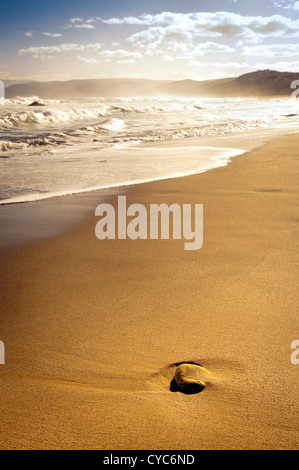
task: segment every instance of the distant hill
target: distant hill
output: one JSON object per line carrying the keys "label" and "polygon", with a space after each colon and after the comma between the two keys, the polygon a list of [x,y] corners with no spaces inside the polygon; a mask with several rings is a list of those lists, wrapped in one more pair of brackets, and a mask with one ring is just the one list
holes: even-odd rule
{"label": "distant hill", "polygon": [[235,78],[230,78],[214,80],[201,81],[185,80],[168,83],[155,88],[155,93],[159,93],[163,95],[176,96],[182,96],[201,97],[205,96],[214,97],[251,97],[290,96],[292,91],[290,86],[293,81],[299,79],[299,73],[281,72],[267,70],[263,70],[245,74]]}
{"label": "distant hill", "polygon": [[169,82],[166,81],[159,81],[140,79],[88,79],[84,80],[59,81],[43,82],[32,81],[25,83],[7,83],[4,81],[6,88],[6,98],[12,98],[18,96],[38,96],[45,99],[52,98],[56,99],[99,97],[139,96],[145,94],[150,89],[156,86],[161,86]]}
{"label": "distant hill", "polygon": [[181,96],[190,97],[259,97],[282,96],[290,96],[292,91],[290,86],[293,81],[299,79],[299,73],[281,72],[269,70],[262,70],[230,78],[214,80],[196,81],[188,79],[179,81],[161,81],[141,79],[100,79],[42,82],[33,81],[11,82],[4,80],[7,98],[12,98],[18,96],[38,96],[45,99],[50,98],[58,99],[100,97],[133,97],[137,96],[158,97],[177,97]]}

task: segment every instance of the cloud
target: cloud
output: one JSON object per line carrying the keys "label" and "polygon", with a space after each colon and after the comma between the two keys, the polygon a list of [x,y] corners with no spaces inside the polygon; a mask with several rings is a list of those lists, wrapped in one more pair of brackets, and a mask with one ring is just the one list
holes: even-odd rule
{"label": "cloud", "polygon": [[[188,66],[188,73],[207,75],[214,72],[227,77],[229,72],[249,71],[259,68],[274,68],[274,64],[281,69],[287,69],[293,63],[292,70],[299,56],[298,41],[294,40],[299,37],[299,20],[280,15],[262,16],[246,16],[225,11],[217,12],[176,13],[166,12],[119,18],[102,19],[98,17],[81,18],[77,17],[70,18],[68,22],[63,28],[71,28],[79,33],[79,30],[94,30],[98,21],[110,26],[111,33],[107,40],[106,50],[100,43],[87,44],[67,43],[57,45],[49,39],[47,46],[22,47],[19,51],[19,56],[42,60],[55,59],[78,61],[76,65],[80,67],[79,61],[87,67],[102,63],[105,70],[117,70],[116,64],[142,64],[142,72],[160,76],[170,75],[177,69],[182,75]],[[45,32],[39,34],[51,38],[63,37],[60,33]],[[297,3],[299,8],[299,1],[292,3],[293,10]],[[119,33],[126,34],[121,41]],[[36,32],[29,31],[30,35],[36,36]],[[256,62],[266,62],[264,67]],[[124,31],[118,31],[124,25]],[[119,66],[118,69],[126,69]],[[159,64],[160,70],[156,69]]]}
{"label": "cloud", "polygon": [[27,37],[33,37],[33,35],[34,31],[27,31],[29,32],[25,32],[24,35]]}
{"label": "cloud", "polygon": [[118,18],[113,18],[106,20],[102,19],[101,21],[104,23],[112,25],[120,25],[124,24],[135,25],[143,25],[145,24],[142,20],[135,17],[126,17],[122,19]]}
{"label": "cloud", "polygon": [[78,22],[82,22],[85,20],[81,18],[71,18],[70,21],[73,25],[74,24]]}
{"label": "cloud", "polygon": [[111,25],[134,25],[148,27],[147,31],[151,28],[157,28],[170,29],[179,33],[191,34],[196,37],[202,36],[209,37],[223,37],[227,38],[240,37],[252,38],[257,37],[299,37],[299,20],[295,20],[279,15],[274,15],[266,17],[260,16],[243,16],[239,14],[224,11],[211,13],[207,12],[183,13],[179,13],[163,12],[155,15],[143,14],[137,17],[111,18],[106,20],[102,19],[102,22]]}
{"label": "cloud", "polygon": [[293,9],[295,10],[299,10],[299,1],[294,1],[296,2],[289,0],[283,0],[279,1],[273,1],[275,7],[291,10]]}
{"label": "cloud", "polygon": [[218,43],[214,41],[198,42],[199,38],[187,31],[182,30],[176,27],[171,26],[166,28],[158,27],[151,27],[146,30],[134,34],[127,39],[136,49],[142,50],[143,53],[148,56],[153,56],[159,54],[173,56],[177,59],[188,59],[215,53],[221,53],[234,52],[235,49],[227,45]]}
{"label": "cloud", "polygon": [[206,42],[204,43],[199,43],[188,53],[194,57],[199,56],[203,56],[208,54],[215,53],[233,52],[236,50],[226,45],[213,42]]}
{"label": "cloud", "polygon": [[261,56],[267,59],[273,58],[277,58],[298,57],[299,59],[299,52],[298,45],[293,43],[288,44],[275,44],[267,45],[249,46],[245,46],[243,49],[242,55],[252,56],[256,57]]}
{"label": "cloud", "polygon": [[81,53],[85,52],[89,53],[93,52],[97,52],[102,48],[101,44],[97,43],[84,45],[72,44],[62,44],[55,46],[42,46],[32,47],[25,49],[20,49],[17,53],[21,56],[28,55],[33,58],[37,58],[43,60],[48,59],[52,59],[57,58],[57,55],[63,54],[68,55],[72,55],[72,53]]}
{"label": "cloud", "polygon": [[160,58],[164,61],[167,62],[171,62],[175,60],[174,57],[173,57],[169,55],[164,55]]}
{"label": "cloud", "polygon": [[93,58],[88,58],[80,56],[75,57],[79,60],[88,64],[97,64],[100,62],[97,59]]}
{"label": "cloud", "polygon": [[117,63],[120,64],[135,64],[136,62],[136,60],[132,59],[124,59],[122,60],[118,60]]}
{"label": "cloud", "polygon": [[85,24],[77,24],[73,27],[80,29],[95,29],[95,26],[91,24],[83,23]]}
{"label": "cloud", "polygon": [[281,61],[266,63],[261,63],[255,64],[254,69],[258,69],[262,70],[263,69],[267,69],[271,68],[272,70],[293,72],[298,73],[299,67],[299,60],[295,61],[291,60],[293,61]]}
{"label": "cloud", "polygon": [[93,23],[101,19],[97,17],[96,18],[92,17],[90,18],[89,18],[85,20],[81,18],[72,18],[70,19],[70,23],[74,24],[77,23]]}
{"label": "cloud", "polygon": [[242,69],[250,67],[247,63],[232,62],[228,62],[222,63],[216,62],[218,63],[210,63],[209,66],[216,68],[220,68],[237,69]]}
{"label": "cloud", "polygon": [[136,61],[139,61],[143,59],[143,55],[141,53],[134,51],[130,51],[122,49],[118,49],[116,50],[104,50],[99,53],[99,56],[105,60],[105,62],[113,62],[111,61],[121,64],[128,63],[136,63]]}
{"label": "cloud", "polygon": [[58,33],[43,32],[42,34],[47,37],[55,38],[62,37],[62,34]]}
{"label": "cloud", "polygon": [[[141,52],[145,57],[156,56],[162,61],[184,60],[189,63],[193,61],[198,62],[198,58],[219,54],[220,58],[219,62],[222,62],[223,54],[237,54],[256,56],[264,54],[269,57],[279,57],[290,56],[291,52],[284,51],[284,47],[276,48],[258,47],[262,42],[271,38],[283,39],[299,37],[299,20],[293,20],[282,15],[262,16],[247,16],[223,11],[212,13],[179,13],[163,12],[155,15],[143,14],[137,17],[112,18],[101,20],[107,24],[117,26],[128,25],[132,28],[136,27],[140,30],[132,33],[127,39],[133,49]],[[295,45],[288,49],[295,53]],[[226,62],[234,62],[235,58],[231,60],[225,59]]]}
{"label": "cloud", "polygon": [[11,73],[7,71],[2,71],[0,68],[0,76],[1,80],[8,80],[12,78],[12,77]]}
{"label": "cloud", "polygon": [[97,57],[99,58],[94,58],[83,57],[79,55],[75,58],[88,64],[98,64],[101,59],[108,63],[114,61],[120,64],[126,64],[124,63],[131,64],[136,63],[136,61],[142,59],[143,55],[137,52],[132,52],[120,49],[118,50],[109,50],[99,51]]}
{"label": "cloud", "polygon": [[78,29],[82,29],[91,30],[95,29],[95,26],[91,24],[87,23],[73,23],[71,24],[66,24],[61,28],[66,29],[71,29],[73,28]]}
{"label": "cloud", "polygon": [[95,23],[95,22],[100,20],[101,19],[97,17],[93,17],[86,19],[75,17],[77,18],[73,18],[69,19],[70,23],[65,24],[63,27],[65,29],[75,28],[80,29],[84,29],[91,30],[95,29],[95,26],[91,23]]}
{"label": "cloud", "polygon": [[[88,64],[98,64],[100,61],[122,63],[134,63],[143,59],[143,55],[137,51],[129,51],[124,49],[110,50],[102,50],[102,45],[98,43],[94,43],[83,45],[75,44],[62,44],[55,46],[44,46],[30,47],[26,49],[20,49],[18,52],[20,56],[29,56],[34,59],[46,60],[47,59],[56,59],[60,56],[63,55],[73,60],[75,59]],[[92,53],[92,57],[88,55]]]}

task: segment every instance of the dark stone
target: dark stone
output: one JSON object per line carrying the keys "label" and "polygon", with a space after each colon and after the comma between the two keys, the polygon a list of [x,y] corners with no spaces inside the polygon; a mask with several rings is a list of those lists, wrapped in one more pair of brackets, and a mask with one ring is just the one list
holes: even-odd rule
{"label": "dark stone", "polygon": [[37,101],[35,101],[28,105],[29,106],[35,106],[33,107],[38,106],[46,106],[44,104]]}

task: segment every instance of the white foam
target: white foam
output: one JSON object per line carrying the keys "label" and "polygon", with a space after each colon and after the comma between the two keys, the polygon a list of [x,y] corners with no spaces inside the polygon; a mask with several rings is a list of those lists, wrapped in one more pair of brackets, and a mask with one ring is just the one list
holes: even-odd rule
{"label": "white foam", "polygon": [[[32,108],[27,107],[33,101],[40,101],[38,97],[9,99],[0,110],[0,158],[1,171],[3,184],[0,193],[5,201],[35,200],[60,195],[128,184],[194,173],[223,164],[220,157],[227,158],[222,149],[217,149],[218,155],[206,149],[206,156],[196,154],[196,150],[186,150],[186,156],[182,155],[182,150],[171,149],[171,142],[184,141],[196,136],[200,145],[200,138],[208,136],[235,135],[258,129],[273,129],[273,134],[278,130],[297,130],[299,119],[299,100],[285,99],[192,99],[164,99],[138,98],[71,100],[59,102],[45,100],[46,107]],[[140,143],[169,141],[168,150],[141,149]]]}
{"label": "white foam", "polygon": [[[186,147],[145,148],[127,147],[119,150],[111,156],[111,164],[105,169],[94,165],[98,159],[98,154],[95,155],[95,162],[89,161],[90,172],[89,177],[81,181],[81,187],[75,186],[71,175],[80,173],[83,168],[82,162],[72,163],[72,170],[67,167],[64,175],[60,175],[59,183],[63,185],[64,189],[53,190],[54,183],[49,176],[46,167],[44,172],[43,185],[44,191],[23,194],[0,200],[0,205],[29,202],[85,192],[138,184],[166,179],[181,177],[204,172],[211,169],[227,165],[232,157],[242,154],[246,151],[240,149],[192,146]],[[92,185],[97,167],[98,175],[102,179],[102,183]],[[134,166],[134,173],[130,168],[130,161]],[[40,176],[35,183],[38,187]],[[31,186],[35,186],[32,179]],[[127,167],[127,172],[123,169]]]}
{"label": "white foam", "polygon": [[15,113],[9,113],[0,117],[0,125],[9,127],[36,124],[41,125],[54,124],[62,124],[90,119],[95,119],[105,115],[105,110],[99,109],[95,110],[81,109],[70,109],[66,110],[56,109],[46,109],[40,108],[36,111],[23,111]]}

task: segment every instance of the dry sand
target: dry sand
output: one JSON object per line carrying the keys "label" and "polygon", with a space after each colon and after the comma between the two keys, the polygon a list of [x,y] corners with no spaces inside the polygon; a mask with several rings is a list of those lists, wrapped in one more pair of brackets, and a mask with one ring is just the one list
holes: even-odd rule
{"label": "dry sand", "polygon": [[[133,186],[127,195],[129,203],[204,203],[204,247],[198,251],[184,251],[183,241],[159,241],[146,240],[100,241],[94,236],[95,217],[65,234],[1,251],[1,291],[0,338],[6,345],[6,364],[0,367],[1,406],[0,447],[6,449],[299,449],[298,367],[291,363],[291,342],[299,338],[297,233],[298,213],[298,158],[299,136],[290,136],[234,159],[228,166],[194,176]],[[198,362],[211,373],[210,381],[200,394],[188,395],[168,390],[175,371],[174,363]]]}

